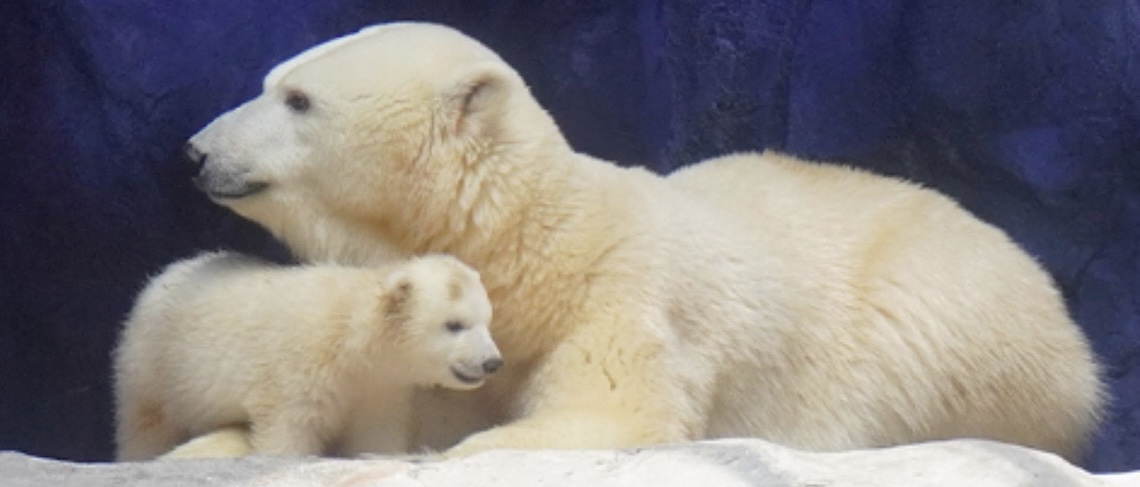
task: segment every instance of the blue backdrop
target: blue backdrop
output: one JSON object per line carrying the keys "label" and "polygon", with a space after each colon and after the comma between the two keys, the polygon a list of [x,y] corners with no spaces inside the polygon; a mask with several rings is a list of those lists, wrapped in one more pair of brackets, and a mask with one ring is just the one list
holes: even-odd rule
{"label": "blue backdrop", "polygon": [[952,195],[979,216],[1003,228],[1050,269],[1107,367],[1115,403],[1087,465],[1097,470],[1140,469],[1140,66],[1140,4],[1132,0],[1085,2],[993,0],[736,0],[302,1],[9,0],[0,5],[0,404],[0,448],[78,460],[108,459],[112,448],[109,356],[119,324],[148,273],[198,249],[226,247],[282,258],[283,250],[261,231],[210,203],[193,189],[178,152],[186,138],[218,114],[255,94],[267,69],[308,46],[372,23],[401,19],[431,20],[456,26],[491,46],[522,73],[578,149],[597,156],[662,171],[727,151],[769,147],[863,166],[922,182]]}

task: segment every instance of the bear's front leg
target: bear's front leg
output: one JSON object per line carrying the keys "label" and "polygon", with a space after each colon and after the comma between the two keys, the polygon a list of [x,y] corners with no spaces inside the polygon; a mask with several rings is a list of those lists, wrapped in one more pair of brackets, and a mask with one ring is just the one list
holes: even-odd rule
{"label": "bear's front leg", "polygon": [[317,456],[322,454],[324,449],[324,442],[317,430],[308,424],[287,421],[273,420],[252,423],[250,441],[254,453],[262,455],[287,456]]}
{"label": "bear's front leg", "polygon": [[499,449],[603,449],[628,448],[687,440],[685,435],[669,435],[661,427],[617,411],[612,412],[583,409],[569,409],[562,411],[543,411],[502,426],[474,434],[443,454],[448,458],[462,457],[485,451]]}
{"label": "bear's front leg", "polygon": [[339,411],[331,411],[318,400],[302,400],[295,398],[295,400],[278,403],[269,401],[250,409],[250,444],[255,454],[283,456],[314,456],[323,454],[327,443],[334,435],[343,417]]}
{"label": "bear's front leg", "polygon": [[178,446],[160,457],[165,459],[178,458],[231,458],[249,455],[253,453],[247,428],[243,426],[230,426],[208,432],[192,439]]}
{"label": "bear's front leg", "polygon": [[459,457],[494,449],[596,449],[627,448],[695,439],[704,434],[703,414],[710,399],[701,397],[686,386],[692,378],[671,370],[665,356],[666,347],[651,334],[641,333],[609,322],[609,326],[594,326],[577,333],[563,342],[537,367],[516,399],[523,415],[513,422],[472,435],[444,453],[448,457]]}

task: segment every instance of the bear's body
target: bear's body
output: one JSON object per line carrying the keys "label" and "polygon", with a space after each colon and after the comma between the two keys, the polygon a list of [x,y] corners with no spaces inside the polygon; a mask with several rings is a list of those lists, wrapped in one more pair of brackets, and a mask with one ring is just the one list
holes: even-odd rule
{"label": "bear's body", "polygon": [[419,442],[441,447],[480,426],[507,423],[467,437],[447,453],[456,456],[493,448],[623,447],[722,436],[756,436],[805,449],[830,450],[969,436],[1011,441],[1075,457],[1095,427],[1103,401],[1098,367],[1083,336],[1068,316],[1048,276],[1000,231],[977,220],[943,196],[905,183],[843,168],[818,166],[773,154],[733,156],[696,165],[665,179],[640,169],[624,169],[573,151],[514,71],[486,47],[448,28],[424,24],[391,24],[329,42],[277,67],[267,76],[263,95],[221,117],[191,139],[190,156],[203,165],[196,184],[216,201],[269,229],[304,259],[366,264],[395,253],[450,252],[481,270],[496,311],[492,331],[512,367],[469,398],[438,392],[421,396]]}
{"label": "bear's body", "polygon": [[[407,451],[409,438],[410,401],[415,387],[439,385],[457,389],[474,389],[502,361],[487,329],[492,312],[478,273],[450,256],[427,256],[381,268],[360,269],[326,265],[284,267],[228,252],[213,252],[174,263],[147,285],[126,323],[115,360],[119,460],[140,460],[164,453],[188,437],[221,428],[248,424],[252,453],[305,456],[335,449],[345,453]],[[227,449],[240,453],[244,447],[240,435],[231,434]]]}
{"label": "bear's body", "polygon": [[[776,335],[785,345],[763,369],[786,371],[785,377],[756,376],[753,389],[717,402],[709,432],[716,437],[743,430],[773,431],[776,441],[810,448],[876,446],[933,438],[964,437],[994,438],[1073,455],[1095,426],[1101,402],[1097,368],[1081,333],[1068,318],[1061,299],[1047,275],[999,230],[970,216],[949,198],[907,183],[833,165],[812,164],[775,154],[726,156],[680,170],[667,178],[727,214],[736,235],[747,236],[754,249],[781,259],[752,276],[756,282],[800,283],[798,288],[785,289],[810,300],[787,298],[786,303],[800,303],[791,327]],[[768,397],[761,412],[745,397]],[[825,412],[808,404],[836,405]]]}

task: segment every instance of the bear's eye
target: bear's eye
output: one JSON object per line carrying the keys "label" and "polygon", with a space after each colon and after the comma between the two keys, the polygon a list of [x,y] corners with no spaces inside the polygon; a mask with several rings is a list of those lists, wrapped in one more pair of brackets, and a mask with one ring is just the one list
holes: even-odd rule
{"label": "bear's eye", "polygon": [[298,90],[291,90],[286,94],[285,103],[293,112],[300,113],[305,113],[310,109],[311,103],[307,94]]}
{"label": "bear's eye", "polygon": [[445,327],[449,332],[454,333],[458,333],[462,331],[466,328],[464,324],[460,322],[456,321],[450,321],[446,323]]}

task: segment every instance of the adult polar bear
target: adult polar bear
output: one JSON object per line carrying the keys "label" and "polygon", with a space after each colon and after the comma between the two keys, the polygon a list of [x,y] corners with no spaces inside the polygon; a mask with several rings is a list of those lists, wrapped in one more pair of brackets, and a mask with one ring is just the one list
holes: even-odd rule
{"label": "adult polar bear", "polygon": [[435,396],[420,421],[424,439],[466,434],[472,426],[447,426],[465,413],[498,426],[470,435],[447,452],[457,456],[493,448],[623,447],[710,437],[755,436],[801,448],[823,450],[878,446],[951,437],[990,437],[1077,457],[1095,425],[1103,402],[1098,367],[1083,336],[1069,317],[1049,277],[1001,232],[975,219],[946,198],[906,183],[837,167],[812,165],[774,154],[733,156],[696,165],[666,179],[640,169],[626,169],[574,152],[516,72],[485,46],[449,28],[419,22],[377,26],[313,48],[271,70],[259,97],[222,116],[190,139],[188,155],[203,166],[195,182],[216,201],[271,230],[305,260],[373,264],[397,254],[451,252],[480,270],[495,308],[493,332],[509,366],[471,401]]}

